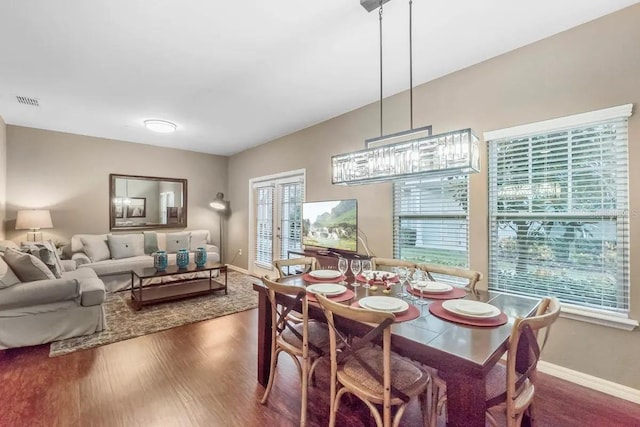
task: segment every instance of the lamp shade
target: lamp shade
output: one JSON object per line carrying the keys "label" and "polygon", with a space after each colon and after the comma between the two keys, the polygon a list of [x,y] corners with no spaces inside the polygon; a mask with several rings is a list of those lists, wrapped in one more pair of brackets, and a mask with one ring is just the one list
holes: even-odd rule
{"label": "lamp shade", "polygon": [[16,230],[27,229],[35,230],[43,228],[52,228],[53,226],[49,210],[37,210],[34,209],[30,210],[21,210],[17,212],[16,226]]}
{"label": "lamp shade", "polygon": [[224,194],[220,192],[216,194],[216,198],[210,203],[210,208],[211,206],[214,210],[221,211],[227,211],[229,208],[229,202],[224,200]]}

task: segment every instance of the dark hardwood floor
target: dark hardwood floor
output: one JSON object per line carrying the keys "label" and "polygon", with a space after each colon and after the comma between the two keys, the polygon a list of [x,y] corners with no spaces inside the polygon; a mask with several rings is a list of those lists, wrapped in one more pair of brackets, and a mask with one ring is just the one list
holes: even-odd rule
{"label": "dark hardwood floor", "polygon": [[[0,351],[0,426],[250,426],[273,427],[298,425],[300,395],[297,371],[286,355],[281,356],[275,385],[267,405],[258,404],[264,390],[256,381],[256,335],[257,310],[240,313],[56,358],[48,358],[48,345]],[[539,426],[640,426],[640,406],[540,374],[537,401]],[[325,371],[318,375],[316,387],[310,387],[308,426],[324,426],[328,424],[328,377]],[[338,426],[374,426],[368,410],[355,399],[350,404],[341,406]],[[401,424],[407,426],[420,426],[420,414],[417,402],[412,402]]]}

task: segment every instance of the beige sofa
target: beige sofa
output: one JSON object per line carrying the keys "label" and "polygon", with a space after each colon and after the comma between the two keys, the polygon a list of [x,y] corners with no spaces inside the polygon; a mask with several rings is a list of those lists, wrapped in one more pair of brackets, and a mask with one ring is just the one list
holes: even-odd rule
{"label": "beige sofa", "polygon": [[[162,232],[152,232],[121,234],[102,234],[98,235],[82,234],[74,235],[71,240],[71,257],[76,263],[78,270],[87,269],[92,269],[104,283],[107,292],[113,292],[130,289],[131,285],[131,269],[141,267],[153,267],[153,253],[157,250],[165,250],[168,254],[168,265],[175,265],[177,248],[190,249],[190,259],[193,263],[193,253],[197,247],[205,247],[207,251],[207,262],[219,262],[220,258],[218,247],[210,243],[210,234],[208,230],[192,230],[166,233]],[[114,254],[115,239],[127,239],[127,236],[131,237],[132,246],[138,246],[130,253]],[[208,277],[208,273],[198,273],[187,274],[180,278]],[[144,248],[139,248],[141,238]],[[187,239],[183,239],[185,235],[189,235]],[[156,245],[152,245],[155,240]]]}
{"label": "beige sofa", "polygon": [[[91,269],[75,270],[75,263],[68,261],[61,261],[62,270],[57,278],[46,278],[41,280],[21,281],[4,260],[4,253],[0,265],[0,335],[0,349],[37,345],[72,337],[91,334],[102,331],[106,327],[103,306],[105,295],[104,284]],[[14,279],[6,281],[10,275]]]}

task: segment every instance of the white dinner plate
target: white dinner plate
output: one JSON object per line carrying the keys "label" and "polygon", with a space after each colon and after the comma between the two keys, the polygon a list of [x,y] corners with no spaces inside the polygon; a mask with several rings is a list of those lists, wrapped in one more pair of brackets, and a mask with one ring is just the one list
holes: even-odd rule
{"label": "white dinner plate", "polygon": [[372,296],[370,297],[366,297],[359,300],[359,305],[363,308],[394,313],[398,313],[403,312],[409,309],[408,303],[400,299],[392,297],[382,296]]}
{"label": "white dinner plate", "polygon": [[445,293],[450,291],[454,288],[452,286],[444,283],[433,281],[422,281],[418,281],[410,285],[414,290],[421,291],[424,293],[430,293],[434,294]]}
{"label": "white dinner plate", "polygon": [[500,309],[492,305],[476,301],[460,300],[447,300],[442,303],[442,307],[447,311],[456,315],[469,318],[476,319],[491,318],[497,316],[501,313]]}
{"label": "white dinner plate", "polygon": [[340,272],[336,270],[314,270],[309,272],[310,275],[315,278],[320,279],[332,279],[337,278],[341,276]]}
{"label": "white dinner plate", "polygon": [[342,294],[348,289],[345,286],[337,284],[329,283],[320,283],[314,284],[307,286],[307,291],[314,294],[318,294],[319,293],[328,296],[334,296]]}
{"label": "white dinner plate", "polygon": [[396,277],[396,275],[394,272],[386,271],[372,271],[365,274],[363,273],[364,276],[369,280],[370,280],[375,277],[376,279],[380,279],[381,280],[384,275],[386,275],[388,279],[392,279]]}

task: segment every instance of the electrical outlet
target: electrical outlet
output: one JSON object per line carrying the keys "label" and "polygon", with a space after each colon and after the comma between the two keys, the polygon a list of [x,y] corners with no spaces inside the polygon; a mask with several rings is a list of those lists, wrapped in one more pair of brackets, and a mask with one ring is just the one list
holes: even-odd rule
{"label": "electrical outlet", "polygon": [[241,256],[242,256],[242,249],[238,249],[237,252],[238,255]]}

